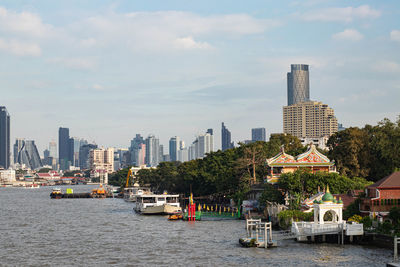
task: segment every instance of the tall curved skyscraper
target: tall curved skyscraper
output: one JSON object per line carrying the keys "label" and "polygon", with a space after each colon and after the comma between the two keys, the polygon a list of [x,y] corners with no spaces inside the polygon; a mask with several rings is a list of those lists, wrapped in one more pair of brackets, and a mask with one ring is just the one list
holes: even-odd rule
{"label": "tall curved skyscraper", "polygon": [[291,64],[291,72],[287,73],[287,82],[288,102],[288,106],[303,102],[310,100],[309,85],[309,66],[302,64]]}

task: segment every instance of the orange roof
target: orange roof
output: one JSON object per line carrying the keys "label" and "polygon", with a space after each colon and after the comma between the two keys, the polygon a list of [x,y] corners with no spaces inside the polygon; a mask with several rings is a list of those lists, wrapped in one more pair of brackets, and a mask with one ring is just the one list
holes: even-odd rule
{"label": "orange roof", "polygon": [[400,171],[397,171],[383,178],[372,185],[368,186],[368,188],[387,188],[400,187]]}

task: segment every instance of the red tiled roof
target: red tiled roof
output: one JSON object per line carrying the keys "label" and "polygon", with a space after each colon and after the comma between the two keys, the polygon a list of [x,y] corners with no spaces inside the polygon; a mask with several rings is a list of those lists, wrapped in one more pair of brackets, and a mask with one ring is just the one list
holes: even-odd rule
{"label": "red tiled roof", "polygon": [[400,187],[400,171],[396,172],[395,172],[383,178],[372,185],[368,186],[368,188],[387,188]]}
{"label": "red tiled roof", "polygon": [[333,196],[335,196],[338,201],[340,196],[341,200],[342,198],[343,203],[343,207],[344,209],[352,203],[358,198],[348,194],[333,194]]}

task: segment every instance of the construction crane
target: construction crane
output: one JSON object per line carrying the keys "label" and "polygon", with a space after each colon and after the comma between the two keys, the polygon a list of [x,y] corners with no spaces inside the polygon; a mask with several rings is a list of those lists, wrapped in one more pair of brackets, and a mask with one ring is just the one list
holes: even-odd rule
{"label": "construction crane", "polygon": [[134,177],[131,169],[130,167],[129,169],[126,180],[126,184],[125,188],[129,187],[129,182],[131,176],[133,180]]}

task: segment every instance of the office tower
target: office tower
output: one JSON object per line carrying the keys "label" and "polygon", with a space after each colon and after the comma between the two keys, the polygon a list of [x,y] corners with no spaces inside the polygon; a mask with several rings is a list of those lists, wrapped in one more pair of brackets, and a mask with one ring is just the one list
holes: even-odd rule
{"label": "office tower", "polygon": [[164,148],[162,144],[160,144],[159,147],[159,162],[165,161],[164,160],[164,155],[163,151],[164,153]]}
{"label": "office tower", "polygon": [[24,165],[28,168],[33,170],[41,167],[42,166],[42,162],[39,155],[37,148],[33,140],[28,140],[24,141],[23,139],[17,139],[15,144],[14,147],[14,151],[18,148],[20,148],[17,153],[16,161],[15,163],[22,165],[20,166]]}
{"label": "office tower", "polygon": [[336,117],[334,115],[334,110],[327,105],[320,102],[313,101],[309,101],[283,107],[283,130],[284,132],[295,136],[299,138],[319,138],[325,136],[329,136],[338,131],[338,125]]}
{"label": "office tower", "polygon": [[94,149],[97,149],[97,145],[95,144],[86,144],[82,146],[81,145],[79,152],[79,166],[81,170],[89,169],[89,159],[90,151]]}
{"label": "office tower", "polygon": [[72,155],[70,154],[71,142],[69,136],[69,128],[64,128],[60,127],[59,130],[59,143],[58,141],[59,147],[59,157],[60,169],[63,170],[67,170],[69,169],[69,165],[72,160],[70,157]]}
{"label": "office tower", "polygon": [[145,162],[146,156],[146,144],[140,144],[138,150],[137,162],[136,162],[138,167],[139,167],[146,164],[146,160]]}
{"label": "office tower", "polygon": [[79,167],[80,163],[79,162],[79,155],[80,147],[89,143],[84,139],[82,138],[73,137],[69,139],[69,149],[70,149],[69,153],[69,157],[71,157],[71,164],[76,167]]}
{"label": "office tower", "polygon": [[288,106],[299,103],[309,101],[310,97],[309,88],[309,66],[302,64],[291,64],[291,72],[287,73],[287,86]]}
{"label": "office tower", "polygon": [[223,121],[222,124],[221,135],[222,151],[224,151],[228,149],[233,148],[234,146],[233,142],[231,142],[231,133],[225,126]]}
{"label": "office tower", "polygon": [[21,138],[17,138],[15,143],[13,147],[14,157],[14,164],[19,163],[18,161],[18,157],[19,153],[22,149],[25,143],[25,140]]}
{"label": "office tower", "polygon": [[181,162],[185,162],[189,160],[189,152],[188,148],[184,148],[178,151],[178,158],[177,160]]}
{"label": "office tower", "polygon": [[134,166],[140,166],[139,161],[139,150],[141,149],[141,145],[145,143],[144,139],[143,138],[140,134],[136,134],[135,139],[134,137],[131,141],[131,145],[129,149],[131,160],[131,164]]}
{"label": "office tower", "polygon": [[42,161],[43,165],[51,165],[50,152],[48,149],[45,149],[43,152],[43,154],[44,156]]}
{"label": "office tower", "polygon": [[[123,168],[128,167],[130,163],[130,158],[128,162],[128,158],[127,155],[130,155],[129,150],[126,148],[120,148],[114,150],[114,169],[115,171],[120,169]],[[125,154],[125,158],[124,156]]]}
{"label": "office tower", "polygon": [[175,137],[171,137],[169,141],[169,151],[170,161],[177,161],[178,159],[177,154],[180,149],[181,141],[180,142],[180,137],[176,136]]}
{"label": "office tower", "polygon": [[151,167],[155,167],[159,164],[160,160],[160,150],[159,139],[158,139],[153,135],[149,135],[147,139],[145,140],[146,148],[146,159],[145,161],[147,166]]}
{"label": "office tower", "polygon": [[213,130],[214,129],[211,128],[207,129],[206,133],[210,133],[208,134],[213,135]]}
{"label": "office tower", "polygon": [[252,131],[252,140],[253,142],[258,141],[266,141],[266,129],[264,128],[253,128]]}
{"label": "office tower", "polygon": [[54,159],[58,158],[57,157],[57,143],[53,141],[52,141],[50,142],[49,143],[49,149],[50,155],[48,155]]}
{"label": "office tower", "polygon": [[208,133],[204,133],[206,134],[202,134],[198,135],[192,144],[189,148],[190,149],[183,149],[186,151],[181,152],[181,160],[179,161],[184,161],[196,159],[205,157],[207,153],[214,151],[214,142],[213,135],[212,135]]}
{"label": "office tower", "polygon": [[0,106],[0,167],[5,168],[3,169],[8,169],[10,165],[10,116],[5,106]]}
{"label": "office tower", "polygon": [[102,170],[107,172],[108,173],[112,173],[114,170],[114,148],[109,148],[107,149],[101,148],[97,149],[91,149],[89,152],[89,165],[91,170]]}

